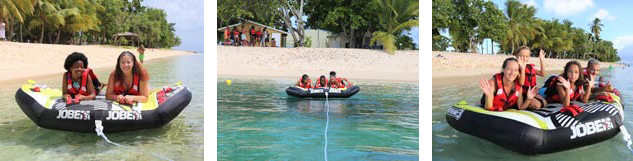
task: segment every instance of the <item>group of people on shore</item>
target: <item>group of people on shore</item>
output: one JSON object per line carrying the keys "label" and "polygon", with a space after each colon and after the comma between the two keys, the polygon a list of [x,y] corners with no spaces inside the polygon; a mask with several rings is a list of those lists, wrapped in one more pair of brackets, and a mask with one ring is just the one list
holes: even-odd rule
{"label": "group of people on shore", "polygon": [[496,74],[489,80],[484,79],[480,80],[479,85],[484,94],[482,95],[481,103],[485,109],[495,111],[502,111],[507,109],[514,108],[521,110],[528,109],[537,110],[541,108],[546,107],[548,103],[562,103],[564,107],[561,111],[570,113],[575,116],[584,110],[578,106],[574,105],[571,101],[577,101],[585,103],[591,98],[604,101],[613,101],[608,92],[619,94],[618,90],[614,90],[610,83],[597,82],[596,79],[600,72],[600,65],[598,60],[593,59],[589,60],[586,68],[583,68],[581,64],[577,61],[573,60],[565,64],[564,71],[559,75],[550,77],[545,82],[540,92],[537,81],[537,76],[543,77],[546,73],[544,62],[544,51],[540,50],[539,54],[540,66],[540,70],[536,69],[534,64],[529,64],[530,55],[532,51],[528,46],[522,46],[514,52],[515,58],[507,58],[502,65],[502,71]]}
{"label": "group of people on shore", "polygon": [[273,38],[269,40],[269,34],[267,30],[267,27],[259,28],[252,26],[248,30],[246,26],[242,25],[243,26],[234,26],[230,31],[229,28],[231,27],[225,27],[224,34],[224,45],[240,46],[263,47],[268,47],[267,43],[270,41],[272,47],[275,47],[276,42]]}
{"label": "group of people on shore", "polygon": [[116,66],[109,76],[108,83],[101,83],[94,73],[88,66],[88,58],[82,53],[78,52],[74,52],[67,56],[64,65],[66,71],[63,75],[62,82],[62,97],[66,100],[67,104],[73,104],[85,100],[93,100],[100,92],[103,88],[107,86],[106,92],[106,99],[125,104],[132,104],[135,102],[143,103],[148,101],[149,91],[149,87],[148,82],[150,78],[147,71],[137,59],[133,52],[125,51],[118,56]]}
{"label": "group of people on shore", "polygon": [[327,79],[325,75],[321,75],[317,81],[313,86],[312,82],[307,74],[304,74],[295,84],[295,86],[298,86],[304,88],[323,88],[327,87],[332,88],[342,88],[349,87],[353,86],[353,83],[346,79],[347,78],[336,77],[336,72],[332,70],[329,74],[329,80]]}

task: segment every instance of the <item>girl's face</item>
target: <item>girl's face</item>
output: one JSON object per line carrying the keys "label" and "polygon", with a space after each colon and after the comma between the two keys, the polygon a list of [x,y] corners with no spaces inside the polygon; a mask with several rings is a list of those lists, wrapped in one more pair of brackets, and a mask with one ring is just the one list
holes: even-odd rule
{"label": "girl's face", "polygon": [[72,65],[70,69],[71,72],[74,77],[76,77],[81,76],[84,70],[84,62],[81,60],[77,60],[79,61],[75,61]]}
{"label": "girl's face", "polygon": [[566,74],[567,74],[567,78],[568,77],[570,82],[574,82],[574,81],[578,80],[579,76],[579,69],[578,65],[571,65],[569,69]]}
{"label": "girl's face", "polygon": [[326,78],[325,77],[321,77],[320,80],[321,83],[325,83],[326,82]]}
{"label": "girl's face", "polygon": [[599,75],[600,69],[600,65],[598,64],[592,64],[594,65],[590,65],[587,69],[587,74],[592,75]]}
{"label": "girl's face", "polygon": [[527,63],[530,57],[530,55],[531,51],[526,49],[522,50],[521,50],[516,57],[517,57],[517,58],[520,62],[521,60],[525,63]]}
{"label": "girl's face", "polygon": [[121,59],[119,63],[120,63],[120,67],[123,72],[126,73],[130,73],[132,70],[134,66],[134,63],[131,56],[127,55],[124,55]]}
{"label": "girl's face", "polygon": [[515,61],[510,61],[508,62],[507,62],[506,66],[503,70],[504,75],[505,79],[512,81],[514,81],[518,75],[519,73],[519,66],[517,62]]}

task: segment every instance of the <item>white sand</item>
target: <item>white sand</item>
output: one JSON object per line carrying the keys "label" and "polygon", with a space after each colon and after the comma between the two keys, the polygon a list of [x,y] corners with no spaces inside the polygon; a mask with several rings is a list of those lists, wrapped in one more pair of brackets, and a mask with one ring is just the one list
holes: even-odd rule
{"label": "white sand", "polygon": [[[63,66],[65,60],[68,55],[75,51],[84,53],[88,59],[89,67],[94,69],[108,67],[114,67],[116,64],[116,60],[119,54],[124,51],[130,51],[136,55],[138,60],[138,54],[135,48],[126,48],[110,46],[88,45],[79,46],[73,45],[58,45],[46,44],[20,43],[0,41],[0,62],[3,62],[0,66],[0,71],[4,76],[0,78],[0,84],[8,83],[17,81],[21,82],[30,79],[34,79],[39,77],[59,74],[66,72]],[[188,54],[192,54],[189,52],[172,50],[152,49],[146,49],[144,61],[146,62],[155,59]]]}
{"label": "white sand", "polygon": [[326,75],[333,70],[337,72],[337,76],[347,78],[351,81],[362,79],[367,80],[418,81],[419,71],[419,66],[418,51],[397,51],[395,55],[390,55],[379,50],[357,49],[321,48],[279,48],[245,47],[218,46],[218,75],[239,76],[284,77],[298,78],[304,73],[309,75],[313,79],[317,78],[321,75]]}

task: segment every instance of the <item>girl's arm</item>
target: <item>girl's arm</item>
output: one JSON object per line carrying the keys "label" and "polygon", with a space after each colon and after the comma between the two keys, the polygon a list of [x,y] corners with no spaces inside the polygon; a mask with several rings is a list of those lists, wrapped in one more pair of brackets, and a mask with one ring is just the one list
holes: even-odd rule
{"label": "girl's arm", "polygon": [[111,100],[115,101],[117,96],[115,95],[114,91],[114,87],[116,83],[114,79],[114,72],[115,71],[111,72],[109,77],[107,87],[106,94],[106,98],[107,100]]}
{"label": "girl's arm", "polygon": [[542,77],[545,76],[546,72],[545,69],[544,60],[543,62],[544,58],[544,51],[542,50],[540,50],[539,55],[540,67],[540,71],[538,71],[537,69],[536,74]]}
{"label": "girl's arm", "polygon": [[63,93],[62,97],[63,99],[67,99],[70,98],[70,94],[68,94],[67,89],[67,74],[63,74],[62,89],[61,87],[62,91],[62,95]]}
{"label": "girl's arm", "polygon": [[557,85],[556,88],[557,88],[557,92],[559,96],[560,100],[561,98],[561,104],[562,102],[564,106],[569,106],[570,104],[570,98],[568,93],[569,91],[570,90],[565,88],[561,85]]}
{"label": "girl's arm", "polygon": [[148,80],[140,80],[140,87],[139,91],[140,95],[128,95],[124,97],[127,99],[132,99],[132,100],[140,103],[144,103],[147,102],[149,94],[149,85],[147,81]]}

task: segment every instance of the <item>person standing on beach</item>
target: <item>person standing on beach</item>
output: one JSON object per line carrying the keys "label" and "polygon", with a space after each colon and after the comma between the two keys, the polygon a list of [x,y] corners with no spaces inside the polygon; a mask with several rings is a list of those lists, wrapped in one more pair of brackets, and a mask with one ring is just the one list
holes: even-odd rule
{"label": "person standing on beach", "polygon": [[230,34],[229,29],[227,26],[224,31],[224,35],[223,37],[224,41],[224,45],[229,45],[230,41]]}
{"label": "person standing on beach", "polygon": [[0,39],[1,41],[5,41],[6,40],[5,33],[5,24],[0,18]]}
{"label": "person standing on beach", "polygon": [[240,39],[239,37],[240,33],[236,26],[234,26],[233,29],[232,34],[233,32],[232,40],[233,38],[233,45],[235,46],[239,46],[240,42],[239,43]]}
{"label": "person standing on beach", "polygon": [[83,100],[93,100],[100,89],[101,84],[98,80],[96,76],[88,66],[88,61],[86,56],[82,53],[77,52],[73,52],[67,56],[64,65],[66,71],[63,75],[62,82],[62,93],[63,97],[67,102],[67,104],[78,103]]}
{"label": "person standing on beach", "polygon": [[139,48],[138,47],[137,52],[139,52],[139,59],[141,64],[143,64],[144,57],[144,53],[145,49],[143,44],[141,44]]}
{"label": "person standing on beach", "polygon": [[262,32],[260,27],[259,29],[256,30],[256,38],[255,43],[256,41],[256,46],[258,47],[262,46],[261,40],[262,36]]}
{"label": "person standing on beach", "polygon": [[106,99],[118,102],[124,104],[132,104],[136,102],[144,103],[148,101],[149,91],[149,86],[148,82],[150,78],[147,72],[140,63],[136,61],[136,57],[129,51],[124,51],[118,57],[116,66],[114,71],[111,72],[109,78],[108,85],[106,93]]}
{"label": "person standing on beach", "polygon": [[243,24],[241,33],[242,39],[242,46],[249,46],[249,42],[247,38],[248,31],[246,27],[246,25],[245,27]]}
{"label": "person standing on beach", "polygon": [[[522,46],[517,49],[514,54],[518,60],[520,68],[519,70],[520,72],[518,79],[523,88],[522,93],[524,98],[527,98],[527,93],[529,89],[533,87],[537,87],[537,76],[543,77],[545,75],[544,56],[544,51],[540,50],[539,54],[540,66],[540,70],[535,69],[535,64],[528,64],[530,59],[531,49],[526,46]],[[538,109],[547,105],[547,103],[543,97],[539,95],[536,95],[534,100],[530,102],[530,107],[533,107],[534,109]]]}
{"label": "person standing on beach", "polygon": [[527,109],[531,100],[533,100],[535,95],[537,95],[538,88],[534,87],[528,89],[528,93],[525,99],[521,94],[522,88],[518,81],[519,69],[519,61],[514,58],[507,58],[503,63],[501,72],[494,75],[492,79],[488,80],[484,78],[479,81],[479,85],[484,94],[481,99],[481,103],[484,107],[484,109],[492,111],[503,111],[510,108],[517,108],[520,110]]}
{"label": "person standing on beach", "polygon": [[266,42],[268,42],[268,36],[267,27],[264,27],[263,32],[263,38],[261,39],[261,43],[263,47],[267,47]]}
{"label": "person standing on beach", "polygon": [[253,40],[256,40],[256,31],[255,26],[251,26],[250,31],[250,38],[249,36],[250,44],[248,44],[252,47],[256,46],[255,45],[255,41]]}

